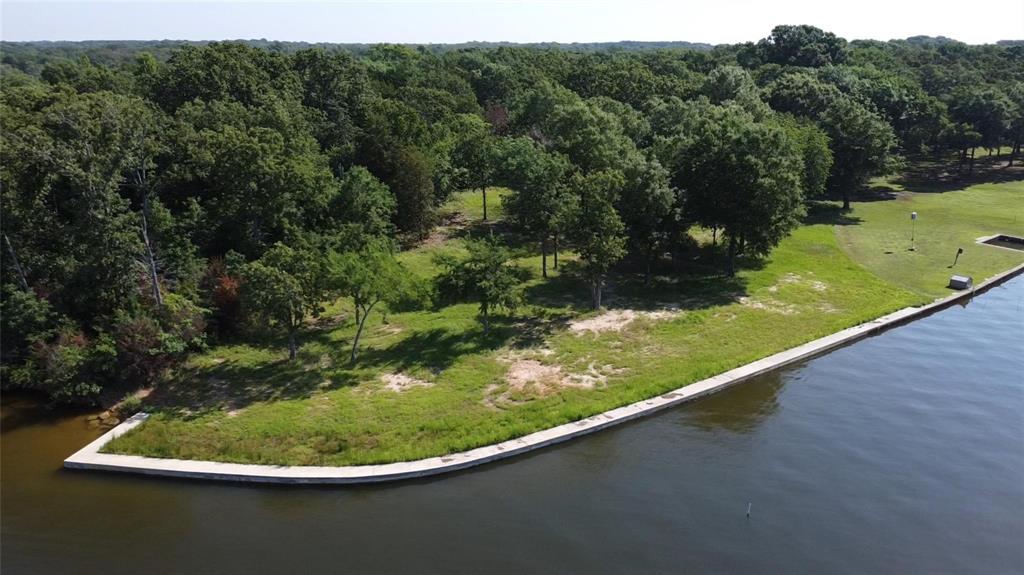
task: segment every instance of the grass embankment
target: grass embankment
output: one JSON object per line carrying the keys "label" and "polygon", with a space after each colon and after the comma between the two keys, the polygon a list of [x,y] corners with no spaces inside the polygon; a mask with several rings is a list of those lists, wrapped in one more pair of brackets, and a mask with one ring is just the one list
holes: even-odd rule
{"label": "grass embankment", "polygon": [[[538,255],[524,252],[521,262],[536,273],[525,286],[528,305],[483,338],[472,304],[427,311],[373,316],[359,364],[352,368],[346,361],[347,345],[354,332],[349,304],[343,301],[305,335],[297,362],[286,362],[282,342],[217,347],[191,361],[172,383],[155,393],[148,409],[156,413],[141,427],[107,445],[106,451],[164,457],[257,463],[343,465],[409,460],[464,450],[530,433],[655,395],[909,305],[919,304],[948,293],[944,288],[956,246],[966,250],[955,270],[981,279],[1024,261],[1024,254],[973,244],[974,237],[1000,232],[1024,234],[1024,184],[1016,182],[941,194],[900,194],[883,201],[856,204],[853,213],[844,215],[826,205],[760,264],[747,267],[732,281],[696,264],[687,273],[646,288],[631,278],[614,277],[608,300],[609,311],[597,318],[585,309],[586,287],[554,270],[548,280],[540,280]],[[479,220],[479,192],[453,197],[449,210],[459,213],[439,237],[402,256],[413,272],[426,277],[435,273],[430,256],[441,250],[460,250],[460,236],[485,227]],[[909,253],[909,211],[918,211],[917,250]],[[493,221],[501,217],[495,193],[488,206]],[[592,331],[581,331],[580,318],[592,319]]]}

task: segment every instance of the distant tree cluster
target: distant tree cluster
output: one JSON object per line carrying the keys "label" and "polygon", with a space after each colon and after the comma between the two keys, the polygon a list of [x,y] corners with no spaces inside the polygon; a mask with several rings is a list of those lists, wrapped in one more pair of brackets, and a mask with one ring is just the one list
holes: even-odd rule
{"label": "distant tree cluster", "polygon": [[[151,383],[211,339],[228,338],[254,326],[277,328],[295,358],[298,330],[330,300],[343,296],[355,302],[357,330],[349,356],[355,362],[366,318],[376,310],[422,302],[424,295],[395,257],[396,250],[430,234],[440,205],[456,190],[476,190],[483,195],[485,220],[493,208],[488,187],[506,186],[505,221],[539,250],[543,277],[565,249],[575,252],[594,307],[600,307],[605,279],[617,266],[636,265],[648,280],[660,261],[685,249],[691,226],[708,227],[727,252],[726,271],[734,274],[737,257],[766,255],[798,222],[809,198],[850,198],[872,177],[893,171],[906,156],[956,154],[961,169],[971,170],[976,149],[1010,147],[1009,163],[1016,161],[1024,131],[1024,46],[970,46],[942,39],[852,43],[810,26],[779,26],[760,42],[713,48],[645,45],[532,47],[309,46],[274,43],[172,43],[4,44],[0,108],[0,200],[2,204],[2,384],[42,390],[59,401],[88,400],[104,389]],[[476,302],[486,330],[495,311],[516,309],[520,274],[499,240],[471,244],[467,258],[447,261],[439,285],[444,293]]]}

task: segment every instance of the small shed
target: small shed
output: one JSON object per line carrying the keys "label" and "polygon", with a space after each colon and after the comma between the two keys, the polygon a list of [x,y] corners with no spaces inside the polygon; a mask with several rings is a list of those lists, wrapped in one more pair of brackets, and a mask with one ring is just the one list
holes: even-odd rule
{"label": "small shed", "polygon": [[973,279],[969,276],[953,275],[949,281],[948,287],[952,289],[961,290],[970,289],[973,285]]}

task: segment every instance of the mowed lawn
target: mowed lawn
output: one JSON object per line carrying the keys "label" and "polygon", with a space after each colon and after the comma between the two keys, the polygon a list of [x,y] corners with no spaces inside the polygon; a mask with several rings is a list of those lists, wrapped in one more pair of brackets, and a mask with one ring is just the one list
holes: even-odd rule
{"label": "mowed lawn", "polygon": [[[297,361],[287,363],[282,341],[216,347],[190,361],[171,383],[155,392],[144,408],[155,414],[140,428],[108,444],[106,451],[154,456],[253,463],[323,465],[384,463],[451,453],[515,437],[641,400],[909,305],[917,305],[943,295],[956,246],[966,250],[955,270],[980,280],[1024,261],[1024,254],[973,244],[974,237],[999,233],[1024,234],[1024,184],[1017,182],[935,194],[901,194],[883,201],[856,203],[852,214],[841,214],[830,204],[821,207],[762,263],[749,263],[733,280],[697,266],[645,288],[636,278],[616,276],[609,281],[608,310],[599,314],[586,310],[587,288],[569,275],[552,270],[547,281],[539,277],[540,256],[523,250],[520,262],[535,272],[525,285],[527,304],[484,337],[469,303],[425,311],[373,316],[358,365],[347,364],[347,347],[354,332],[349,303],[338,302],[306,331]],[[433,253],[462,250],[460,238],[471,233],[502,233],[501,223],[481,224],[479,191],[454,196],[447,210],[459,213],[442,235],[401,256],[413,272],[426,278],[435,273]],[[916,251],[909,253],[909,212],[918,211]],[[489,215],[496,221],[501,212],[496,194],[489,194]],[[562,272],[571,267],[571,257],[562,257]]]}
{"label": "mowed lawn", "polygon": [[[938,193],[910,193],[901,191],[896,185],[891,199],[856,204],[850,218],[856,225],[837,226],[837,234],[841,247],[856,261],[881,278],[927,297],[938,297],[949,293],[945,287],[951,274],[972,276],[977,282],[1020,263],[1024,258],[1024,253],[975,243],[977,238],[1002,233],[1024,236],[1024,182],[980,184],[963,190]],[[962,248],[963,252],[953,267],[958,248]],[[918,213],[916,222],[912,223],[911,212]]]}

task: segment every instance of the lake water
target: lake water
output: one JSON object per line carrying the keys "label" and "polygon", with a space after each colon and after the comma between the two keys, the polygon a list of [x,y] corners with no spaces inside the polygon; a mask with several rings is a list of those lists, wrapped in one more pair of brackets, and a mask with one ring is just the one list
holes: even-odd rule
{"label": "lake water", "polygon": [[266,487],[171,480],[62,470],[60,461],[100,433],[87,425],[84,414],[48,414],[31,400],[8,394],[3,403],[2,466],[2,566],[4,575],[27,573],[612,573],[751,572],[774,573],[1024,573],[1024,277],[1019,277],[969,302],[694,403],[530,455],[430,480],[366,487]]}

